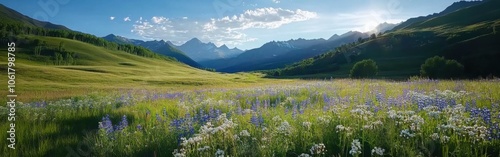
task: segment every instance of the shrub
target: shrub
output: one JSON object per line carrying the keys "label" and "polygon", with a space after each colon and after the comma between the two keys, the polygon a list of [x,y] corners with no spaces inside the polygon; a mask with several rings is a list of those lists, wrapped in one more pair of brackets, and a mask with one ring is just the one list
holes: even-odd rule
{"label": "shrub", "polygon": [[280,76],[281,75],[281,71],[280,70],[276,70],[275,72],[274,70],[273,76]]}
{"label": "shrub", "polygon": [[445,79],[458,78],[462,76],[464,71],[464,66],[455,60],[447,60],[443,57],[436,56],[426,60],[424,64],[422,64],[420,72],[421,76],[430,78],[435,79]]}
{"label": "shrub", "polygon": [[371,59],[367,59],[369,60],[363,60],[359,62],[356,63],[353,67],[350,72],[350,77],[353,78],[367,78],[375,76],[377,74],[378,68],[375,61]]}

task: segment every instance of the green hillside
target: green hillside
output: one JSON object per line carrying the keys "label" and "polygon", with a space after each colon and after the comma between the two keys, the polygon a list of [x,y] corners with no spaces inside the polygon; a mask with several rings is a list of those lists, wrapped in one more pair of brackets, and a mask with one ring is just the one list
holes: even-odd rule
{"label": "green hillside", "polygon": [[16,22],[21,23],[25,25],[39,27],[53,29],[70,30],[64,26],[60,25],[53,24],[49,22],[45,22],[36,20],[21,14],[18,12],[14,10],[10,9],[5,6],[1,4],[0,5],[0,21],[2,21],[2,23],[7,23]]}
{"label": "green hillside", "polygon": [[500,65],[498,61],[500,58],[500,45],[495,42],[500,41],[500,34],[495,32],[500,25],[500,10],[498,1],[489,1],[478,5],[453,12],[412,25],[407,28],[384,34],[375,38],[368,39],[367,41],[347,44],[333,51],[308,59],[290,65],[286,68],[271,71],[267,71],[269,74],[291,76],[295,75],[303,77],[348,77],[350,70],[355,63],[364,59],[372,59],[377,62],[379,69],[378,77],[385,78],[407,78],[411,76],[419,75],[419,69],[426,59],[435,56],[443,56],[447,59],[454,59],[464,65],[466,74],[462,77],[471,78],[494,76],[500,76]]}
{"label": "green hillside", "polygon": [[[66,52],[72,52],[76,56],[73,64],[69,65],[65,63],[55,66],[53,57],[41,55],[35,55],[33,48],[21,42],[16,44],[16,89],[21,100],[42,99],[46,99],[56,98],[80,94],[95,91],[112,91],[118,89],[153,89],[168,90],[201,86],[236,84],[250,82],[255,82],[261,78],[257,75],[245,74],[220,74],[193,68],[179,62],[145,57],[134,55],[123,51],[111,50],[79,41],[54,37],[30,36],[18,36],[24,40],[39,40],[46,43],[48,47],[57,47],[62,41]],[[0,69],[6,72],[7,62],[7,48],[1,46],[0,51],[3,55],[0,56]],[[6,82],[7,77],[2,77],[0,81]]]}
{"label": "green hillside", "polygon": [[[425,21],[420,23],[416,23],[406,28],[407,29],[415,29],[434,28],[439,27],[443,29],[456,28],[464,27],[479,24],[479,25],[484,24],[481,22],[486,22],[486,23],[499,20],[500,14],[500,10],[498,6],[500,5],[500,1],[492,0],[476,6],[475,6],[462,9],[458,11],[452,12],[443,16],[436,17]],[[465,30],[470,30],[469,28]]]}
{"label": "green hillside", "polygon": [[481,4],[484,1],[458,1],[460,2],[455,2],[440,13],[435,13],[427,16],[423,16],[412,18],[409,19],[393,28],[392,31],[399,30],[406,28],[413,25],[417,25],[428,20],[448,14],[459,10],[462,9]]}

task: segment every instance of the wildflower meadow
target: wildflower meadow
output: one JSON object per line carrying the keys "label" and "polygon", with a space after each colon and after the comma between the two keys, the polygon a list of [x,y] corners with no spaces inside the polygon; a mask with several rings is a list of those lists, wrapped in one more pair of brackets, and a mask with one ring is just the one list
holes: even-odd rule
{"label": "wildflower meadow", "polygon": [[[500,80],[452,81],[444,81],[421,79],[404,81],[364,80],[339,79],[341,80],[303,81],[259,87],[250,87],[235,89],[213,89],[178,92],[159,92],[143,90],[126,90],[111,94],[91,95],[56,101],[42,101],[21,104],[19,128],[30,126],[29,130],[19,131],[20,145],[16,155],[42,155],[48,153],[59,153],[65,156],[69,152],[81,156],[173,156],[177,157],[192,156],[283,156],[318,157],[343,156],[456,156],[460,157],[483,156],[500,156]],[[83,129],[88,131],[74,135],[69,132],[81,132]]]}

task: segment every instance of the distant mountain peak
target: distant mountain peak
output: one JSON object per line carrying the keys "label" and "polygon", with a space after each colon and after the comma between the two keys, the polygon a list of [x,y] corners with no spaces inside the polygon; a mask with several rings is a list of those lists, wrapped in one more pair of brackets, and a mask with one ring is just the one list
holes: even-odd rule
{"label": "distant mountain peak", "polygon": [[193,38],[190,40],[185,43],[194,43],[198,44],[203,43],[202,41],[195,37],[196,38]]}
{"label": "distant mountain peak", "polygon": [[206,45],[210,46],[208,47],[213,47],[217,48],[217,47],[214,43],[210,42],[209,41]]}
{"label": "distant mountain peak", "polygon": [[332,35],[328,40],[332,40],[336,39],[340,37],[340,35],[336,34]]}
{"label": "distant mountain peak", "polygon": [[193,38],[185,43],[176,47],[183,51],[194,60],[197,61],[202,61],[218,59],[233,57],[242,53],[244,51],[237,49],[229,49],[226,44],[219,47],[213,43],[211,42],[205,43],[201,41],[197,38]]}
{"label": "distant mountain peak", "polygon": [[171,46],[175,46],[174,47],[176,46],[170,41],[166,41],[166,45],[167,44]]}
{"label": "distant mountain peak", "polygon": [[110,34],[106,36],[105,37],[105,38],[110,37],[118,37],[114,34]]}
{"label": "distant mountain peak", "polygon": [[113,34],[110,34],[104,37],[101,38],[108,40],[107,41],[118,43],[121,44],[130,44],[139,45],[139,44],[144,42],[144,41],[132,39],[129,39],[125,37]]}
{"label": "distant mountain peak", "polygon": [[223,45],[218,48],[222,49],[230,49],[226,46],[228,45],[223,44]]}

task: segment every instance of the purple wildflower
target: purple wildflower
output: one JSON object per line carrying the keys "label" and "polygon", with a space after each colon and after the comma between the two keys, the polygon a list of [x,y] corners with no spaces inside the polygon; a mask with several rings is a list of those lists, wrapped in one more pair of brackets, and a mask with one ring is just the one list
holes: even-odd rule
{"label": "purple wildflower", "polygon": [[260,126],[259,120],[257,116],[255,115],[257,114],[252,114],[251,121],[251,123],[258,127],[259,126]]}
{"label": "purple wildflower", "polygon": [[124,115],[116,128],[116,130],[122,130],[126,128],[127,126],[128,128],[128,121],[126,115]]}
{"label": "purple wildflower", "polygon": [[297,116],[297,106],[294,106],[292,110],[292,117],[295,119]]}
{"label": "purple wildflower", "polygon": [[258,105],[255,103],[253,103],[251,107],[251,110],[255,111],[256,113],[258,109]]}
{"label": "purple wildflower", "polygon": [[114,131],[113,127],[112,122],[109,117],[109,115],[107,115],[103,117],[101,122],[99,124],[99,129],[100,129],[104,130],[107,134],[112,133]]}
{"label": "purple wildflower", "polygon": [[259,114],[259,124],[262,125],[264,124],[264,119],[262,115],[263,114]]}
{"label": "purple wildflower", "polygon": [[242,110],[241,105],[238,105],[237,110],[236,108],[236,112],[238,115],[242,115]]}
{"label": "purple wildflower", "polygon": [[159,123],[163,122],[163,121],[160,115],[157,113],[156,115],[156,119]]}

